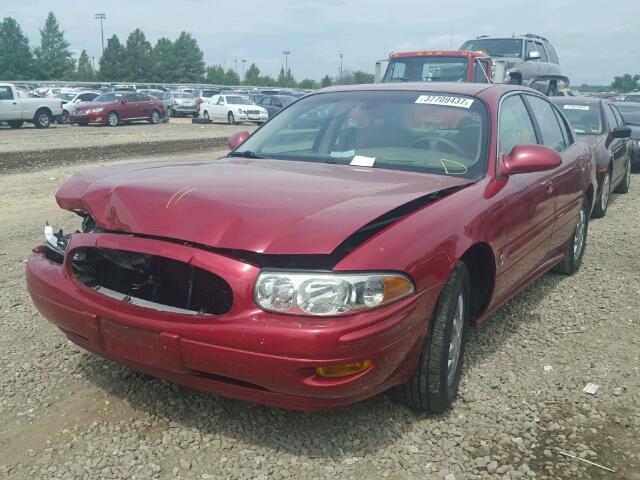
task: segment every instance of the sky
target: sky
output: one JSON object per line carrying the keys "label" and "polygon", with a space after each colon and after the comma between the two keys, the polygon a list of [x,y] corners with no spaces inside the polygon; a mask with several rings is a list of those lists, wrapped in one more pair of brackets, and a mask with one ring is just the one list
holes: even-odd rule
{"label": "sky", "polygon": [[10,16],[17,20],[33,46],[40,44],[39,32],[49,11],[54,11],[75,55],[84,49],[98,61],[101,50],[100,27],[93,14],[105,12],[104,30],[105,40],[115,33],[123,42],[133,29],[140,27],[152,43],[164,36],[174,40],[184,29],[198,40],[207,64],[222,64],[242,72],[242,58],[247,60],[245,66],[255,63],[263,73],[275,76],[284,63],[283,51],[290,51],[288,63],[296,79],[310,78],[318,80],[326,74],[337,76],[340,65],[339,53],[343,53],[343,69],[373,71],[376,60],[387,58],[390,52],[425,49],[457,49],[465,40],[480,35],[509,36],[513,34],[534,33],[547,37],[557,50],[564,74],[570,78],[572,84],[610,84],[615,75],[626,73],[640,74],[640,0],[620,0],[612,4],[598,0],[486,0],[437,1],[425,0],[235,0],[222,2],[218,0],[1,0],[0,17]]}

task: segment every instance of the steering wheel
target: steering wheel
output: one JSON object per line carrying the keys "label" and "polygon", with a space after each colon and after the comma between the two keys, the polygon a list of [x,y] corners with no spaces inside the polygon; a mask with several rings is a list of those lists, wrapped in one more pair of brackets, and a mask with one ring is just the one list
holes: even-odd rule
{"label": "steering wheel", "polygon": [[426,140],[431,144],[430,142],[441,143],[447,146],[452,150],[454,154],[461,156],[463,158],[467,157],[467,154],[456,144],[450,140],[442,137],[423,136],[413,141],[409,146],[409,148],[412,148]]}

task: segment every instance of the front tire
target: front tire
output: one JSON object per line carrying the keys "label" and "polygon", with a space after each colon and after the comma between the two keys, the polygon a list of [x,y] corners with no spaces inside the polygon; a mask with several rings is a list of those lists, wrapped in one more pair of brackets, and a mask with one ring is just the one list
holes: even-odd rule
{"label": "front tire", "polygon": [[623,178],[617,187],[614,192],[624,194],[628,192],[630,187],[631,175],[631,159],[628,160],[625,174]]}
{"label": "front tire", "polygon": [[554,269],[558,273],[566,275],[573,275],[579,270],[585,250],[588,230],[588,202],[585,197],[577,217],[576,225],[563,259]]}
{"label": "front tire", "polygon": [[443,412],[450,407],[457,394],[460,381],[470,313],[469,305],[470,291],[469,273],[464,262],[458,262],[440,294],[432,317],[430,321],[425,342],[423,346],[417,366],[410,379],[396,390],[398,398],[412,409],[427,412]]}
{"label": "front tire", "polygon": [[234,114],[231,112],[229,112],[228,115],[228,124],[233,125],[235,125],[236,124]]}
{"label": "front tire", "polygon": [[210,117],[209,116],[208,111],[205,110],[203,114],[203,118],[208,122],[210,121]]}
{"label": "front tire", "polygon": [[114,111],[110,112],[107,117],[107,125],[111,127],[115,127],[117,126],[119,122],[119,118],[118,114]]}
{"label": "front tire", "polygon": [[603,180],[599,195],[596,204],[592,213],[592,218],[601,218],[605,216],[609,201],[611,192],[611,178],[610,171],[607,171]]}
{"label": "front tire", "polygon": [[36,128],[40,129],[44,129],[49,128],[52,120],[50,113],[44,109],[40,109],[35,114],[33,122]]}
{"label": "front tire", "polygon": [[68,124],[69,122],[69,112],[65,110],[63,110],[63,114],[58,117],[57,123],[62,124]]}
{"label": "front tire", "polygon": [[16,120],[18,121],[9,121],[7,122],[9,126],[13,129],[17,129],[21,127],[25,123],[21,120]]}

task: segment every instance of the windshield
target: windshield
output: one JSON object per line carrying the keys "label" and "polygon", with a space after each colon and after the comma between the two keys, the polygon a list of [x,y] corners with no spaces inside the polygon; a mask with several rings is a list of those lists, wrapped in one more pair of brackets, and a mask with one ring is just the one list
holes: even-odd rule
{"label": "windshield", "polygon": [[273,118],[231,154],[287,160],[305,161],[409,171],[474,178],[481,178],[485,172],[487,136],[487,111],[483,103],[476,99],[455,94],[432,94],[425,92],[379,91],[355,91],[318,94],[303,98]]}
{"label": "windshield", "polygon": [[483,52],[492,57],[516,57],[520,58],[522,55],[522,39],[517,39],[508,38],[506,39],[479,39],[466,41],[461,47],[460,50]]}
{"label": "windshield", "polygon": [[640,125],[640,105],[628,105],[617,103],[616,106],[621,114],[625,123],[631,125]]}
{"label": "windshield", "polygon": [[226,99],[228,104],[241,105],[252,105],[253,103],[248,99],[243,97],[237,96],[226,96]]}
{"label": "windshield", "polygon": [[395,82],[465,82],[467,77],[468,58],[458,57],[403,57],[393,60],[389,63],[383,82],[388,83]]}
{"label": "windshield", "polygon": [[63,93],[59,95],[59,99],[60,98],[65,101],[68,102],[74,99],[76,95],[75,93]]}
{"label": "windshield", "polygon": [[116,102],[123,98],[124,94],[111,92],[112,93],[107,93],[99,96],[93,100],[93,102],[102,103]]}
{"label": "windshield", "polygon": [[561,107],[564,114],[571,124],[576,134],[581,135],[596,135],[602,133],[602,123],[599,105],[580,104],[572,103],[570,104],[562,104]]}

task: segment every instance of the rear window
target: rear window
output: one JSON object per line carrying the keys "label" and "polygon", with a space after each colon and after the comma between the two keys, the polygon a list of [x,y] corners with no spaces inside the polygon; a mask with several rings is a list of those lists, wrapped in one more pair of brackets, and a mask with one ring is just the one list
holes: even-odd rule
{"label": "rear window", "polygon": [[478,39],[467,41],[461,46],[460,50],[470,51],[483,52],[492,57],[516,57],[520,58],[522,55],[522,39],[505,38],[507,39]]}
{"label": "rear window", "polygon": [[423,56],[421,57],[402,57],[394,59],[389,63],[384,79],[384,83],[397,82],[466,82],[468,63],[468,59],[464,57],[449,57]]}
{"label": "rear window", "polygon": [[108,93],[101,95],[94,99],[94,102],[102,103],[106,103],[118,101],[123,98],[124,94],[112,92],[113,93]]}
{"label": "rear window", "polygon": [[566,103],[559,105],[563,113],[571,124],[576,134],[581,135],[594,135],[601,134],[603,130],[599,105],[593,104],[587,104],[575,102],[573,103]]}

